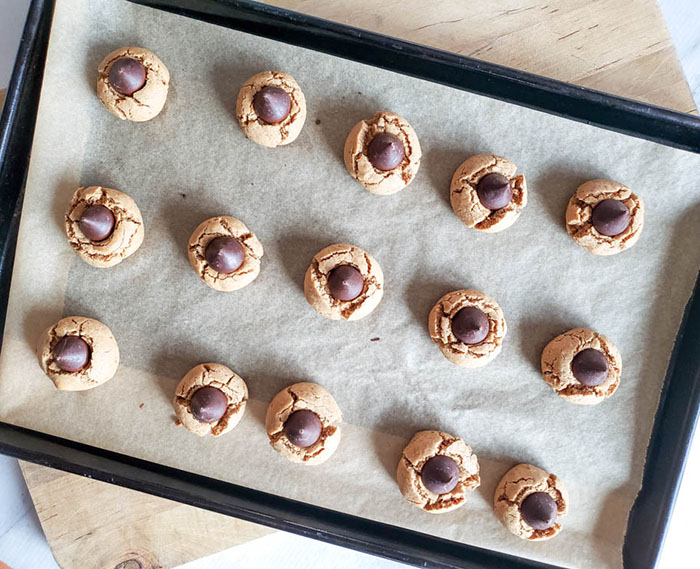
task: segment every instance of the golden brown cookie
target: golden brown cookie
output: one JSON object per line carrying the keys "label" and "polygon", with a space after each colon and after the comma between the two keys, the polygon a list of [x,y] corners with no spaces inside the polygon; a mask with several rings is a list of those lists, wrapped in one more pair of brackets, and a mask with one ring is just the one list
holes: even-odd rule
{"label": "golden brown cookie", "polygon": [[[371,119],[359,121],[347,136],[344,148],[344,160],[347,171],[366,189],[372,193],[380,195],[387,195],[395,193],[406,187],[413,179],[418,171],[422,154],[417,135],[405,118],[390,112],[378,112]],[[397,152],[382,155],[381,150],[370,152],[373,148],[372,142],[377,136],[386,137],[387,135],[395,141]],[[403,150],[403,157],[400,153],[399,141]],[[370,155],[375,159],[375,164],[370,159]],[[382,143],[378,137],[376,144]]]}
{"label": "golden brown cookie", "polygon": [[[306,118],[306,103],[304,95],[299,86],[292,76],[280,71],[264,71],[249,78],[241,88],[237,96],[236,110],[238,121],[246,137],[260,145],[267,147],[274,147],[291,143],[299,136]],[[275,98],[281,96],[288,105],[285,112],[279,112],[280,104]],[[264,102],[267,96],[273,97],[272,101]],[[283,91],[286,96],[277,90]],[[266,122],[265,117],[271,122]]]}
{"label": "golden brown cookie", "polygon": [[547,344],[542,353],[541,360],[542,376],[546,383],[553,389],[555,393],[571,403],[586,405],[598,404],[613,394],[619,386],[622,366],[621,356],[615,344],[608,337],[586,328],[576,328],[558,336]]}
{"label": "golden brown cookie", "polygon": [[430,513],[444,513],[462,506],[468,493],[480,485],[479,464],[476,456],[466,442],[459,438],[440,431],[427,430],[416,433],[403,451],[397,470],[397,480],[400,491],[408,501]]}
{"label": "golden brown cookie", "polygon": [[188,239],[188,258],[194,270],[207,285],[219,291],[233,291],[244,287],[251,283],[259,275],[263,247],[255,235],[239,220],[230,216],[218,216],[206,220],[199,225]]}
{"label": "golden brown cookie", "polygon": [[607,179],[594,179],[586,182],[578,187],[568,204],[566,211],[566,228],[568,233],[577,244],[597,255],[613,255],[632,247],[638,240],[642,232],[644,221],[644,205],[643,200],[622,184]]}
{"label": "golden brown cookie", "polygon": [[[113,51],[104,58],[98,67],[97,94],[103,105],[113,114],[121,119],[136,122],[148,121],[160,113],[167,99],[170,77],[168,69],[156,55],[147,49],[138,47],[124,47]],[[141,66],[145,73],[145,81],[142,87],[131,93],[120,88],[120,83],[115,64],[119,66],[122,59],[135,60],[137,69]]]}
{"label": "golden brown cookie", "polygon": [[[467,227],[486,232],[496,232],[501,231],[512,225],[518,218],[527,204],[527,187],[524,175],[516,175],[517,168],[513,163],[505,158],[491,154],[483,154],[470,157],[459,166],[453,176],[450,188],[450,200],[454,212]],[[494,179],[497,186],[499,178],[503,184],[509,184],[512,197],[507,201],[507,194],[502,202],[493,196],[489,199],[489,195],[494,189]],[[487,182],[492,180],[491,189]]]}
{"label": "golden brown cookie", "polygon": [[[79,188],[73,196],[65,218],[65,231],[69,243],[80,257],[88,264],[101,268],[113,267],[131,255],[141,246],[144,238],[144,226],[140,211],[133,199],[122,191],[98,186],[84,188]],[[89,237],[102,237],[106,232],[99,236],[95,233],[109,228],[110,212],[113,228],[104,239],[93,240]],[[90,215],[92,211],[97,211],[96,217]],[[99,218],[101,210],[103,218]]]}
{"label": "golden brown cookie", "polygon": [[231,431],[242,420],[248,398],[248,391],[244,380],[227,367],[217,363],[206,363],[195,366],[183,377],[176,389],[173,404],[178,419],[188,430],[200,436],[208,435],[219,436]]}
{"label": "golden brown cookie", "polygon": [[116,373],[119,363],[119,351],[116,341],[109,328],[97,320],[79,316],[71,316],[62,319],[47,329],[42,335],[37,346],[37,353],[41,368],[53,382],[57,389],[65,391],[79,391],[91,389],[111,379]]}
{"label": "golden brown cookie", "polygon": [[483,367],[500,353],[507,328],[502,310],[495,300],[482,292],[469,289],[464,289],[445,294],[430,311],[428,325],[430,336],[445,357],[454,364],[467,368]]}
{"label": "golden brown cookie", "polygon": [[289,461],[312,465],[320,464],[328,460],[338,447],[341,436],[340,424],[341,412],[331,394],[318,384],[306,382],[302,382],[288,386],[277,394],[270,403],[266,416],[266,429],[272,447]]}
{"label": "golden brown cookie", "polygon": [[558,477],[530,464],[518,464],[503,476],[496,489],[494,497],[494,509],[497,516],[509,531],[520,538],[532,541],[541,541],[556,536],[562,529],[558,520],[567,514],[569,497],[566,488]]}
{"label": "golden brown cookie", "polygon": [[382,269],[374,257],[358,247],[346,244],[334,244],[323,249],[315,255],[305,274],[304,289],[306,298],[310,305],[320,314],[330,319],[358,320],[366,316],[374,310],[383,296],[384,280]]}

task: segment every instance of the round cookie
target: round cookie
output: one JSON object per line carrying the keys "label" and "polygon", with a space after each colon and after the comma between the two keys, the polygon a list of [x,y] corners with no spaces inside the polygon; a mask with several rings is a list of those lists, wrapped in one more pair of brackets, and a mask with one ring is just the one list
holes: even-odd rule
{"label": "round cookie", "polygon": [[530,464],[519,464],[512,468],[503,476],[496,489],[494,497],[494,509],[497,516],[509,531],[520,538],[532,541],[541,541],[556,536],[562,529],[558,519],[566,515],[568,507],[568,493],[562,482],[558,477]]}
{"label": "round cookie", "polygon": [[445,358],[457,365],[467,368],[481,367],[493,360],[501,351],[502,343],[507,331],[507,327],[502,310],[495,300],[482,292],[469,289],[464,289],[445,294],[432,308],[429,315],[428,326],[431,338],[438,346]]}
{"label": "round cookie", "polygon": [[579,186],[567,205],[566,214],[566,228],[568,233],[577,244],[597,255],[613,255],[632,247],[638,240],[642,232],[644,221],[644,207],[643,200],[622,184],[607,179],[594,179],[586,182]]}
{"label": "round cookie", "polygon": [[275,396],[268,407],[266,417],[266,430],[272,447],[283,456],[293,462],[314,465],[323,463],[334,453],[339,444],[341,436],[341,411],[330,393],[318,384],[307,382],[302,382],[288,386]]}
{"label": "round cookie", "polygon": [[559,335],[547,344],[542,353],[541,366],[543,379],[559,396],[572,403],[587,405],[597,404],[612,395],[619,386],[622,366],[621,356],[617,348],[611,340],[605,336],[587,328],[576,328]]}
{"label": "round cookie", "polygon": [[[103,268],[111,267],[118,264],[138,250],[144,240],[144,226],[140,211],[133,199],[122,191],[98,186],[84,188],[79,188],[73,196],[65,218],[65,229],[68,242],[83,260],[94,267]],[[109,231],[110,213],[113,225]],[[90,215],[93,210],[98,213]]]}
{"label": "round cookie", "polygon": [[37,345],[37,353],[41,368],[53,382],[57,389],[64,391],[81,391],[91,389],[111,379],[116,373],[119,362],[119,351],[116,341],[109,328],[97,320],[79,316],[71,316],[62,319],[44,331]]}
{"label": "round cookie", "polygon": [[377,195],[387,195],[395,193],[406,187],[413,179],[418,171],[422,154],[417,135],[405,118],[390,112],[378,112],[371,119],[358,122],[347,136],[344,147],[344,160],[347,171],[367,190]]}
{"label": "round cookie", "polygon": [[216,363],[207,363],[195,366],[181,380],[176,389],[173,404],[178,419],[188,430],[200,436],[211,435],[220,436],[233,429],[240,421],[244,413],[248,396],[247,386],[241,378],[226,366]]}
{"label": "round cookie", "polygon": [[[307,301],[318,313],[330,319],[358,320],[366,316],[374,310],[383,296],[384,280],[382,269],[374,257],[358,247],[346,244],[334,244],[323,249],[314,256],[305,274],[304,289]],[[342,274],[343,270],[350,275]]]}
{"label": "round cookie", "polygon": [[[259,275],[263,247],[255,235],[239,220],[230,216],[217,216],[206,220],[199,225],[188,239],[188,256],[191,266],[204,282],[213,289],[226,292],[240,289],[251,283]],[[241,265],[231,270],[236,265],[231,265],[232,259],[236,257],[237,252]],[[222,240],[230,245],[234,245],[237,250],[232,250],[224,243],[224,247],[217,247]],[[224,271],[216,270],[215,265]],[[219,266],[217,259],[223,265]]]}
{"label": "round cookie", "polygon": [[512,225],[518,218],[527,204],[527,187],[524,175],[516,175],[517,166],[505,158],[491,154],[474,155],[463,162],[454,173],[450,187],[450,200],[454,212],[467,227],[486,232],[496,232],[501,231]]}
{"label": "round cookie", "polygon": [[170,77],[168,69],[156,55],[150,51],[139,47],[124,47],[113,51],[104,58],[98,67],[97,94],[103,105],[113,114],[121,119],[136,122],[148,121],[160,113],[167,99]]}
{"label": "round cookie", "polygon": [[[305,97],[298,84],[291,75],[278,71],[264,71],[249,78],[241,88],[237,96],[236,113],[240,126],[247,138],[260,145],[267,147],[275,147],[293,142],[300,134],[307,115]],[[266,123],[264,117],[271,121]]]}
{"label": "round cookie", "polygon": [[404,449],[397,468],[397,480],[400,491],[407,500],[429,513],[443,513],[461,507],[465,502],[467,493],[480,486],[479,464],[476,456],[466,442],[459,438],[440,431],[427,430],[417,432]]}

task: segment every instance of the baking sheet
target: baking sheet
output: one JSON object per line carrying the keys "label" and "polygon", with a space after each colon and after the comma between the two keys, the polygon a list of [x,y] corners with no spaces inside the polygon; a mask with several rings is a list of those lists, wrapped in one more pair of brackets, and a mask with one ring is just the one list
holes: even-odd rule
{"label": "baking sheet", "polygon": [[[24,204],[0,366],[0,420],[307,502],[479,546],[572,567],[619,567],[628,511],[639,488],[645,452],[672,343],[700,263],[700,194],[696,179],[700,157],[400,75],[118,1],[58,0]],[[480,459],[483,483],[463,508],[441,516],[428,515],[403,500],[393,478],[402,447],[417,429],[444,429],[469,441]],[[121,189],[136,199],[146,223],[146,240],[138,253],[114,269],[96,270],[81,262],[66,243],[61,219],[76,187],[95,184]],[[266,404],[280,388],[299,380],[318,381],[332,392],[344,413],[343,440],[332,460],[313,468],[290,464],[269,447],[263,424]],[[406,116],[417,132],[425,155],[420,172],[410,188],[388,198],[370,195],[348,176],[342,163],[342,142],[355,122],[385,108]],[[97,318],[110,326],[119,343],[123,364],[109,383],[85,393],[58,393],[36,364],[33,348],[41,331],[62,316],[75,314]],[[539,377],[540,351],[553,336],[575,326],[593,327],[614,340],[623,355],[623,383],[613,398],[591,409],[559,400]],[[333,242],[351,242],[373,253],[387,277],[384,300],[370,317],[351,323],[326,321],[307,306],[302,289],[304,271],[314,253]],[[449,177],[464,158],[480,151],[509,156],[527,177],[531,199],[519,222],[501,234],[485,235],[466,229],[449,209]],[[596,257],[573,244],[562,226],[565,204],[579,182],[605,176],[625,183],[646,200],[646,226],[638,245],[615,257]],[[498,299],[510,327],[500,356],[484,369],[468,371],[449,364],[429,339],[426,323],[430,307],[446,291],[467,287],[480,289]],[[546,543],[526,543],[508,533],[492,513],[492,494],[503,472],[520,461],[531,462],[558,474],[568,486],[572,501],[562,534]],[[102,108],[93,91],[97,64],[107,52],[124,45],[141,45],[154,51],[170,69],[173,84],[161,116],[143,125],[119,121]],[[227,364],[246,380],[252,397],[242,424],[221,439],[201,439],[174,425],[170,402],[177,382],[191,366],[208,360]],[[201,220],[221,213],[241,218],[266,247],[260,277],[243,291],[226,294],[208,289],[188,266],[186,238]],[[291,72],[306,93],[309,115],[300,139],[287,148],[265,149],[245,139],[234,118],[235,96],[244,79],[267,68]]]}

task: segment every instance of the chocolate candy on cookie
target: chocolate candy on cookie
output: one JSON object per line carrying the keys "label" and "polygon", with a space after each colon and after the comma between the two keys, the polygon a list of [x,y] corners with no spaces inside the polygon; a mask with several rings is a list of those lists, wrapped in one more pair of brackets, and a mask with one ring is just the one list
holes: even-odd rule
{"label": "chocolate candy on cookie", "polygon": [[142,88],[146,81],[146,67],[139,61],[130,57],[121,57],[114,61],[109,68],[108,77],[110,85],[119,93],[125,95],[131,95]]}
{"label": "chocolate candy on cookie", "polygon": [[519,217],[527,204],[527,185],[524,175],[516,174],[517,168],[510,160],[493,154],[482,154],[469,157],[459,166],[453,175],[450,187],[450,200],[454,213],[468,227],[485,232],[498,232],[510,227]]}
{"label": "chocolate candy on cookie", "polygon": [[428,322],[429,333],[433,342],[437,345],[444,357],[454,364],[467,368],[481,367],[493,360],[501,352],[503,340],[507,331],[507,325],[501,308],[494,299],[482,292],[470,289],[464,289],[447,293],[440,298],[430,311]]}
{"label": "chocolate candy on cookie", "polygon": [[355,320],[365,317],[375,309],[383,296],[384,278],[381,267],[375,258],[367,252],[355,246],[347,244],[334,244],[323,249],[314,256],[305,274],[304,289],[306,300],[319,314],[333,320],[341,319]]}
{"label": "chocolate candy on cookie", "polygon": [[378,112],[372,118],[359,121],[348,134],[344,147],[344,160],[347,172],[369,192],[380,195],[388,195],[400,191],[411,183],[418,171],[422,154],[418,138],[414,130],[405,118],[390,112]]}
{"label": "chocolate candy on cookie", "polygon": [[88,364],[90,357],[90,349],[87,343],[80,337],[76,335],[68,335],[62,337],[53,348],[53,356],[54,362],[59,369],[72,373],[80,371]]}
{"label": "chocolate candy on cookie", "polygon": [[522,463],[511,468],[502,478],[497,486],[494,496],[494,509],[497,516],[509,531],[522,539],[530,541],[543,541],[555,536],[563,529],[559,520],[567,514],[569,497],[567,490],[560,478],[533,465]]}
{"label": "chocolate candy on cookie", "polygon": [[119,119],[137,122],[147,121],[158,115],[164,107],[168,94],[170,75],[168,70],[161,60],[152,52],[144,48],[130,46],[115,50],[107,55],[98,66],[97,95],[104,107]]}
{"label": "chocolate candy on cookie", "polygon": [[300,87],[292,76],[280,71],[264,71],[249,78],[239,90],[236,103],[236,113],[239,124],[246,137],[259,145],[267,147],[275,147],[290,144],[300,135],[307,115],[305,96]]}
{"label": "chocolate candy on cookie", "polygon": [[80,391],[94,388],[111,379],[116,373],[119,363],[119,350],[114,336],[106,325],[96,320],[80,316],[70,316],[60,320],[43,332],[37,347],[37,354],[41,368],[52,381],[57,389],[65,391]]}
{"label": "chocolate candy on cookie", "polygon": [[288,439],[292,444],[301,448],[307,448],[315,443],[319,440],[322,429],[322,424],[320,419],[317,414],[312,411],[304,409],[293,412],[284,423],[284,432]]}
{"label": "chocolate candy on cookie", "polygon": [[199,436],[211,435],[217,437],[229,432],[239,423],[244,414],[248,398],[247,386],[242,378],[225,365],[217,363],[205,363],[196,366],[189,370],[178,384],[173,400],[173,407],[180,423],[190,431]]}
{"label": "chocolate candy on cookie", "polygon": [[265,424],[270,444],[279,453],[292,462],[310,465],[321,464],[330,458],[338,447],[341,436],[341,411],[331,394],[319,384],[308,382],[300,382],[286,387],[273,398],[267,409]]}
{"label": "chocolate candy on cookie", "polygon": [[289,115],[291,108],[291,99],[288,93],[279,87],[271,86],[265,86],[253,96],[253,106],[260,120],[270,124],[277,124],[283,121]]}
{"label": "chocolate candy on cookie", "polygon": [[205,257],[207,262],[211,268],[220,273],[229,274],[234,272],[242,265],[245,255],[243,248],[238,240],[231,236],[222,235],[217,237],[210,241],[205,250]]}
{"label": "chocolate candy on cookie", "polygon": [[260,272],[261,260],[264,251],[261,243],[243,222],[231,216],[216,216],[203,221],[190,236],[188,243],[188,258],[192,267],[199,277],[210,287],[216,290],[227,292],[241,289],[255,280]]}
{"label": "chocolate candy on cookie", "polygon": [[80,188],[74,193],[65,217],[65,232],[69,243],[82,260],[95,267],[106,268],[117,265],[137,251],[144,240],[144,225],[139,208],[132,198],[119,190],[97,186]]}
{"label": "chocolate candy on cookie", "polygon": [[556,337],[545,346],[541,358],[542,377],[557,395],[572,403],[590,405],[599,403],[614,394],[620,383],[622,364],[620,352],[611,340],[598,332],[585,328],[575,328]]}
{"label": "chocolate candy on cookie", "polygon": [[405,447],[397,467],[397,483],[404,498],[416,506],[429,513],[444,513],[460,507],[465,503],[468,494],[480,485],[479,463],[477,457],[465,441],[448,433],[434,430],[418,431]]}
{"label": "chocolate candy on cookie", "polygon": [[566,209],[566,229],[571,238],[580,246],[597,255],[613,255],[629,249],[639,240],[644,224],[644,201],[621,183],[605,179],[594,179],[581,184],[570,199]]}

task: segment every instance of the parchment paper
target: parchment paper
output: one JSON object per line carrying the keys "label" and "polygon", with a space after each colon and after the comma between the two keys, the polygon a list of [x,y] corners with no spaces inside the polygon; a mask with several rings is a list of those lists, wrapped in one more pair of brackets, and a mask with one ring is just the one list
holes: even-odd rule
{"label": "parchment paper", "polygon": [[[639,488],[647,443],[674,337],[700,263],[700,157],[496,101],[120,1],[58,0],[27,186],[0,366],[0,420],[288,497],[455,540],[570,567],[618,567],[629,508]],[[417,429],[438,428],[465,438],[479,455],[483,483],[462,509],[443,515],[428,515],[402,499],[393,477],[402,448]],[[113,269],[93,269],[78,259],[64,239],[63,214],[76,187],[96,184],[121,189],[134,197],[144,216],[147,238],[137,254]],[[319,381],[335,396],[344,414],[343,439],[337,453],[324,465],[312,468],[290,464],[269,447],[263,425],[266,404],[280,388],[299,380]],[[390,198],[370,195],[347,174],[342,163],[342,142],[355,122],[385,108],[406,116],[418,133],[425,157],[412,186]],[[63,315],[96,317],[113,329],[123,357],[119,372],[109,383],[84,393],[59,393],[39,369],[33,350],[40,332]],[[576,326],[589,326],[611,337],[623,355],[622,384],[613,398],[591,409],[572,405],[556,397],[539,376],[541,348],[557,334]],[[374,314],[356,323],[327,321],[307,306],[302,290],[304,272],[314,253],[333,242],[350,242],[375,255],[386,275],[385,297]],[[509,229],[493,236],[466,229],[449,208],[448,190],[451,174],[466,156],[489,151],[511,158],[527,178],[531,196],[523,216]],[[646,200],[645,230],[635,248],[614,257],[597,257],[575,245],[562,226],[566,202],[579,183],[598,176],[623,181]],[[502,354],[485,368],[468,372],[447,362],[430,340],[426,323],[430,307],[445,292],[466,286],[482,290],[499,300],[509,325]],[[525,543],[507,532],[492,512],[492,494],[503,472],[523,460],[560,475],[571,493],[570,513],[558,538],[542,543]],[[172,85],[164,112],[142,125],[119,121],[99,105],[94,89],[97,64],[107,52],[126,44],[151,48],[171,70]],[[187,265],[186,239],[200,221],[218,213],[238,216],[255,232],[265,247],[260,278],[242,291],[226,294],[209,289]],[[211,361],[227,364],[246,380],[252,399],[242,423],[225,437],[201,439],[174,424],[171,400],[177,382],[194,364]],[[265,149],[245,139],[233,116],[237,90],[248,76],[268,68],[288,71],[299,81],[309,103],[308,121],[299,139],[289,147]]]}

